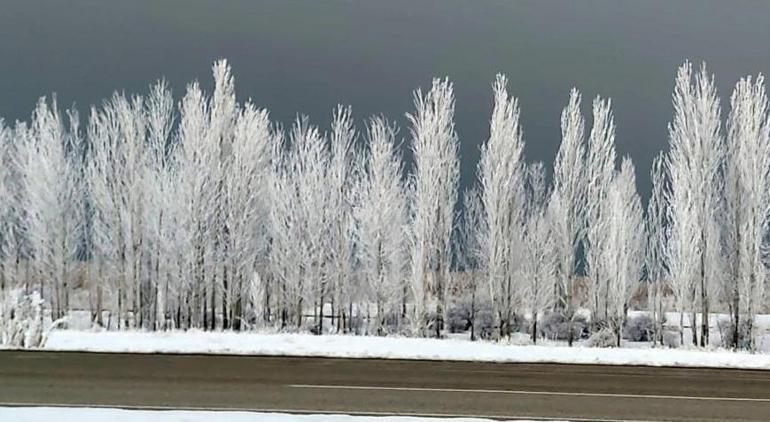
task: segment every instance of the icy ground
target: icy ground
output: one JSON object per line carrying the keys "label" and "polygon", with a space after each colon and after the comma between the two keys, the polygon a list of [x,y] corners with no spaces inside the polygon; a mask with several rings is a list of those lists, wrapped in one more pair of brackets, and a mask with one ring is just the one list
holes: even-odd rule
{"label": "icy ground", "polygon": [[755,354],[722,350],[705,351],[699,350],[648,348],[609,348],[569,347],[558,345],[518,345],[457,339],[429,339],[341,335],[275,334],[191,331],[181,332],[143,332],[137,331],[107,332],[59,330],[52,332],[45,346],[45,350],[111,352],[164,353],[206,353],[219,354],[303,356],[357,358],[416,359],[469,361],[595,364],[700,367],[720,367],[770,370],[770,354],[759,353]]}
{"label": "icy ground", "polygon": [[[240,422],[289,422],[293,421],[302,422],[432,422],[440,420],[447,420],[447,418],[397,417],[371,417],[340,415],[296,415],[273,413],[240,412],[232,411],[192,411],[170,410],[154,411],[144,410],[130,410],[106,408],[29,407],[0,407],[0,421],[30,422],[70,421],[87,422],[142,422],[146,421],[167,422],[213,422],[217,421]],[[488,419],[465,418],[450,418],[454,422],[488,422]]]}

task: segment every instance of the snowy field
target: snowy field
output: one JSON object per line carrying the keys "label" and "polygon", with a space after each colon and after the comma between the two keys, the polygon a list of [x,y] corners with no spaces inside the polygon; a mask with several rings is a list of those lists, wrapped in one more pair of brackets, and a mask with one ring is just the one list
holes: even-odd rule
{"label": "snowy field", "polygon": [[610,348],[568,347],[560,345],[521,345],[452,339],[431,339],[330,335],[318,336],[307,334],[272,334],[194,331],[178,332],[106,332],[59,330],[51,333],[45,346],[45,350],[70,351],[118,352],[153,353],[194,353],[362,358],[413,359],[466,361],[594,364],[701,367],[720,367],[770,370],[770,354],[759,353],[755,354],[722,350],[655,349],[635,344],[639,347]]}
{"label": "snowy field", "polygon": [[142,422],[146,421],[167,422],[213,422],[217,421],[240,422],[390,422],[432,422],[440,420],[450,420],[454,422],[488,422],[488,419],[468,418],[432,418],[383,416],[379,417],[371,416],[327,415],[305,415],[227,411],[133,410],[106,408],[31,407],[0,407],[0,421],[33,422],[67,421],[90,422]]}

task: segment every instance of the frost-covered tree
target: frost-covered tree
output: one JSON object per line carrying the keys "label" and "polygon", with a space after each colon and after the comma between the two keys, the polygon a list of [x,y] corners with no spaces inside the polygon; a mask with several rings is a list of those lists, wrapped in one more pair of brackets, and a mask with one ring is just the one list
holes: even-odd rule
{"label": "frost-covered tree", "polygon": [[230,153],[226,160],[226,171],[223,175],[223,194],[227,205],[224,209],[224,220],[226,224],[226,236],[222,239],[228,243],[223,246],[224,253],[223,294],[221,312],[223,316],[223,327],[240,329],[242,322],[245,317],[244,300],[252,279],[257,278],[255,274],[267,247],[264,228],[266,216],[267,198],[266,184],[272,137],[267,111],[256,107],[249,100],[239,111],[234,127]]}
{"label": "frost-covered tree", "polygon": [[165,81],[161,81],[151,87],[146,103],[145,117],[147,130],[146,139],[147,147],[146,162],[142,169],[145,194],[144,198],[143,233],[144,244],[142,253],[147,266],[143,275],[147,279],[142,285],[142,295],[147,298],[141,311],[143,328],[162,328],[166,326],[167,302],[169,283],[169,257],[173,252],[173,220],[168,210],[174,203],[167,202],[169,197],[173,197],[172,190],[176,188],[172,183],[169,152],[170,137],[173,123],[174,104],[171,93]]}
{"label": "frost-covered tree", "polygon": [[608,284],[614,275],[602,267],[602,255],[607,247],[612,247],[607,243],[608,221],[601,218],[607,214],[603,210],[609,206],[608,196],[610,187],[615,169],[615,126],[611,106],[611,100],[603,100],[598,96],[593,103],[593,124],[588,140],[585,168],[586,197],[585,208],[586,227],[585,244],[586,271],[590,284],[589,303],[593,322],[608,318],[608,306],[607,302]]}
{"label": "frost-covered tree", "polygon": [[[163,328],[171,312],[168,303],[182,267],[175,254],[181,249],[180,239],[184,229],[179,218],[183,204],[184,182],[175,178],[180,175],[178,157],[180,137],[171,133],[174,123],[174,103],[166,83],[161,81],[151,87],[148,95],[130,97],[117,93],[99,108],[93,107],[89,118],[84,151],[86,164],[84,170],[85,206],[83,238],[89,280],[94,286],[91,299],[94,318],[100,323],[104,297],[110,298],[109,309],[117,310],[117,327]],[[183,118],[180,122],[180,132],[185,123]]]}
{"label": "frost-covered tree", "polygon": [[528,170],[527,199],[527,207],[524,242],[524,251],[522,265],[522,295],[524,304],[531,314],[531,338],[533,343],[537,343],[538,329],[538,318],[553,305],[556,270],[556,258],[548,205],[548,193],[546,186],[544,165],[539,162],[530,165]]}
{"label": "frost-covered tree", "polygon": [[326,180],[329,158],[329,152],[324,138],[317,128],[308,124],[306,120],[299,120],[292,129],[290,135],[290,146],[276,179],[275,195],[281,198],[275,200],[273,213],[274,259],[283,282],[285,310],[289,318],[294,318],[294,324],[299,328],[302,324],[304,307],[308,303],[312,306],[318,306],[318,300],[326,283],[325,264],[328,227],[325,214],[329,191],[323,184]]}
{"label": "frost-covered tree", "polygon": [[[414,161],[411,208],[412,242],[411,256],[412,274],[411,287],[415,309],[412,321],[413,332],[426,336],[432,328],[437,337],[441,335],[446,309],[446,297],[449,284],[451,245],[450,241],[454,220],[454,209],[457,198],[459,172],[458,141],[454,126],[454,104],[453,85],[447,80],[434,79],[431,90],[424,94],[419,89],[415,94],[414,100],[416,111],[407,116],[411,124],[412,146]],[[431,304],[435,307],[431,318],[428,308]]]}
{"label": "frost-covered tree", "polygon": [[16,139],[13,129],[5,126],[5,122],[0,118],[0,292],[5,291],[13,283],[14,253],[14,240],[16,229],[13,218],[17,194],[16,181],[13,176],[16,160],[12,141]]}
{"label": "frost-covered tree", "polygon": [[17,122],[15,127],[4,127],[0,123],[0,139],[3,143],[0,149],[0,200],[0,256],[0,288],[19,287],[30,288],[30,267],[31,247],[27,233],[28,227],[28,221],[27,214],[28,202],[24,186],[24,166],[25,148],[30,142],[31,131],[26,123]]}
{"label": "frost-covered tree", "polygon": [[485,217],[484,232],[480,234],[480,243],[486,257],[485,261],[486,267],[483,271],[486,276],[498,335],[501,337],[510,335],[518,277],[521,269],[518,265],[522,262],[523,226],[525,207],[524,187],[526,179],[526,169],[522,162],[524,144],[521,126],[519,120],[519,109],[517,100],[507,94],[507,78],[498,74],[493,86],[494,96],[494,106],[490,123],[490,138],[481,148],[481,156],[477,171]]}
{"label": "frost-covered tree", "polygon": [[366,294],[367,302],[375,304],[376,310],[376,322],[372,327],[379,336],[386,333],[386,315],[397,315],[400,299],[403,291],[406,266],[406,249],[405,236],[407,211],[406,194],[402,178],[403,166],[396,142],[396,128],[381,118],[372,118],[368,128],[368,147],[364,177],[361,178],[354,209],[358,246],[357,250]]}
{"label": "frost-covered tree", "polygon": [[576,253],[584,231],[585,194],[584,173],[584,120],[580,110],[581,95],[573,88],[567,105],[562,112],[561,121],[562,141],[554,162],[553,191],[550,204],[554,238],[556,243],[557,273],[555,290],[557,297],[555,305],[570,323],[568,342],[572,346],[573,336],[571,325],[574,314],[573,294],[576,265]]}
{"label": "frost-covered tree", "polygon": [[690,205],[687,196],[687,191],[681,188],[677,189],[670,187],[684,182],[680,182],[687,177],[679,166],[671,166],[671,161],[679,159],[678,152],[672,152],[667,158],[666,162],[668,178],[670,182],[669,188],[666,192],[667,218],[670,223],[669,230],[669,237],[665,251],[665,259],[668,264],[671,285],[674,296],[676,310],[679,312],[680,344],[684,342],[684,316],[692,303],[692,290],[694,289],[695,277],[698,261],[696,243],[699,238],[697,228],[694,210]]}
{"label": "frost-covered tree", "polygon": [[474,188],[465,192],[463,198],[463,210],[462,217],[459,227],[458,234],[454,239],[454,252],[458,267],[464,277],[456,284],[462,296],[458,300],[461,312],[465,312],[469,327],[471,340],[475,340],[477,336],[477,316],[480,305],[486,300],[485,289],[486,279],[485,272],[488,267],[486,263],[487,259],[486,252],[481,243],[482,237],[487,232],[485,215],[481,198],[478,189]]}
{"label": "frost-covered tree", "polygon": [[613,178],[607,198],[608,205],[605,209],[608,235],[607,240],[609,247],[603,250],[603,268],[607,268],[611,273],[607,295],[608,319],[613,330],[616,334],[617,344],[619,346],[628,308],[628,301],[641,280],[644,259],[645,235],[643,215],[641,201],[636,190],[634,168],[629,158],[624,158],[620,170]]}
{"label": "frost-covered tree", "polygon": [[179,106],[179,123],[176,137],[178,142],[174,149],[175,206],[172,210],[178,229],[175,242],[178,246],[174,259],[178,264],[179,273],[172,291],[176,293],[176,325],[182,327],[204,327],[205,288],[213,257],[213,252],[210,239],[213,235],[210,223],[213,219],[213,205],[216,180],[211,173],[218,158],[216,146],[207,135],[209,124],[207,100],[196,81],[187,87],[186,93]]}
{"label": "frost-covered tree", "polygon": [[128,327],[130,315],[134,324],[138,315],[137,308],[140,290],[141,254],[143,229],[140,220],[143,215],[142,208],[144,204],[142,169],[144,162],[144,142],[145,124],[143,116],[143,101],[141,97],[128,98],[116,93],[110,101],[104,103],[101,109],[92,109],[87,132],[89,151],[88,185],[93,208],[92,240],[93,256],[97,263],[97,283],[108,284],[116,300],[118,327]]}
{"label": "frost-covered tree", "polygon": [[[731,108],[727,122],[726,162],[725,177],[725,205],[724,232],[726,239],[729,264],[730,282],[726,288],[732,323],[731,344],[734,348],[742,344],[749,348],[756,346],[753,341],[755,316],[764,302],[766,273],[765,254],[766,242],[770,220],[770,193],[768,186],[770,182],[770,121],[768,117],[768,102],[763,79],[761,75],[754,80],[750,77],[742,78],[737,84],[731,98]],[[747,328],[745,333],[741,333],[742,324]]]}
{"label": "frost-covered tree", "polygon": [[691,63],[687,62],[678,70],[673,98],[675,113],[673,122],[669,126],[670,149],[668,167],[671,193],[670,193],[672,236],[673,241],[668,258],[672,270],[671,274],[679,295],[689,295],[679,298],[681,308],[686,303],[690,303],[692,314],[693,343],[697,345],[696,306],[701,309],[701,345],[707,345],[709,340],[709,329],[710,293],[721,270],[710,257],[720,246],[719,239],[713,239],[715,233],[709,228],[714,224],[719,207],[720,187],[720,171],[724,157],[724,145],[720,132],[720,107],[713,78],[707,72],[704,64],[693,78]]}
{"label": "frost-covered tree", "polygon": [[668,268],[666,264],[666,250],[668,237],[667,208],[665,193],[666,186],[665,161],[664,155],[660,154],[654,159],[651,172],[652,190],[648,203],[645,224],[647,235],[647,242],[645,260],[648,294],[648,310],[652,318],[654,329],[652,341],[653,345],[658,344],[663,345],[663,324],[665,320],[663,298],[669,286]]}
{"label": "frost-covered tree", "polygon": [[[228,295],[235,269],[230,267],[230,255],[235,252],[230,250],[232,234],[228,217],[230,206],[226,180],[233,170],[230,165],[234,153],[233,136],[239,111],[235,95],[234,79],[230,67],[225,60],[219,60],[213,64],[214,90],[209,102],[209,124],[207,134],[210,142],[215,145],[217,158],[213,167],[209,169],[214,179],[213,205],[214,217],[212,227],[214,255],[213,266],[208,294],[209,308],[208,317],[210,330],[217,327],[217,313],[221,312],[223,326],[229,326],[228,307],[230,301]],[[221,303],[221,310],[217,309]]]}
{"label": "frost-covered tree", "polygon": [[334,112],[329,136],[330,156],[327,173],[327,180],[323,187],[329,191],[324,210],[328,217],[327,240],[328,279],[322,287],[319,311],[318,332],[322,331],[322,321],[324,317],[324,303],[331,298],[332,309],[336,306],[337,321],[349,323],[342,330],[349,330],[352,316],[353,304],[359,290],[354,275],[354,223],[352,206],[357,186],[353,163],[357,157],[355,147],[356,133],[350,107],[338,106]]}
{"label": "frost-covered tree", "polygon": [[76,113],[69,113],[69,126],[64,120],[54,99],[50,105],[42,97],[34,111],[28,136],[23,138],[21,165],[24,191],[27,201],[27,235],[33,250],[34,270],[40,284],[40,293],[51,297],[53,319],[61,318],[67,312],[77,261],[77,255],[81,232],[82,217],[81,170],[81,139],[78,128],[78,118]]}
{"label": "frost-covered tree", "polygon": [[[271,160],[269,169],[267,186],[269,205],[267,209],[267,219],[266,230],[268,238],[267,265],[267,271],[268,276],[263,278],[263,284],[273,284],[272,288],[265,288],[262,318],[265,323],[271,322],[271,302],[275,303],[276,319],[272,322],[277,324],[282,328],[290,323],[289,306],[295,291],[291,283],[295,280],[294,273],[298,267],[294,264],[298,262],[298,242],[294,242],[291,237],[297,231],[298,223],[298,216],[293,203],[294,193],[287,169],[288,163],[284,151],[286,147],[283,132],[279,130],[275,132],[275,137],[270,156]],[[271,301],[271,290],[275,293]]]}

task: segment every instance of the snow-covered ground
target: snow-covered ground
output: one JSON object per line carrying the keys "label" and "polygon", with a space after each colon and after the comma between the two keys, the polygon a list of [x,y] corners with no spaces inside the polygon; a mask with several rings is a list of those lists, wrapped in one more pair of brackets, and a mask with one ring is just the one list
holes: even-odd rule
{"label": "snow-covered ground", "polygon": [[167,422],[212,422],[217,421],[240,422],[432,422],[440,420],[449,420],[455,422],[489,422],[489,419],[467,418],[434,418],[412,417],[378,416],[320,415],[306,415],[228,411],[139,410],[131,410],[107,408],[30,407],[0,407],[0,421],[33,422],[67,421],[90,422],[142,422],[146,421]]}
{"label": "snow-covered ground", "polygon": [[195,353],[332,357],[449,360],[499,362],[559,363],[740,368],[770,370],[770,354],[759,353],[755,354],[722,350],[655,349],[638,347],[630,348],[611,348],[567,347],[559,345],[520,345],[486,342],[475,342],[459,339],[427,339],[341,335],[277,334],[190,331],[182,332],[106,332],[60,330],[52,332],[45,346],[46,350],[77,351],[154,353]]}

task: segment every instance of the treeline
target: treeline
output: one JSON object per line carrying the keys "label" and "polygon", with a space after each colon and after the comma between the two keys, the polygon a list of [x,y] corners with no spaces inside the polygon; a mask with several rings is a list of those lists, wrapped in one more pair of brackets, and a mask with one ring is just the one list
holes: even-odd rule
{"label": "treeline", "polygon": [[[592,102],[592,128],[586,128],[580,92],[573,89],[561,116],[562,141],[549,178],[544,164],[526,162],[518,101],[508,93],[506,77],[499,75],[493,84],[493,107],[488,140],[482,144],[475,187],[459,195],[458,139],[454,127],[453,84],[436,78],[428,92],[416,91],[406,143],[412,150],[413,164],[406,170],[396,126],[380,116],[369,119],[357,130],[349,107],[336,107],[328,130],[299,119],[287,129],[271,121],[268,112],[249,101],[237,103],[230,67],[223,60],[213,65],[214,89],[210,95],[192,82],[178,104],[162,80],[141,97],[117,93],[81,118],[75,110],[59,110],[55,99],[41,98],[28,123],[0,124],[0,288],[36,290],[48,301],[53,319],[66,315],[80,279],[85,280],[94,323],[126,329],[245,329],[261,326],[329,332],[403,333],[442,337],[452,317],[461,312],[475,336],[480,310],[488,310],[495,336],[509,336],[526,313],[534,342],[538,335],[537,321],[557,314],[569,325],[568,342],[580,334],[571,328],[578,306],[591,310],[591,332],[612,332],[619,344],[631,297],[643,284],[646,288],[654,341],[663,344],[664,311],[706,315],[691,326],[693,343],[709,344],[709,312],[728,312],[731,318],[729,346],[753,348],[755,314],[763,310],[769,214],[770,128],[763,77],[739,80],[731,97],[725,127],[713,79],[704,66],[696,73],[687,62],[678,71],[673,98],[675,114],[669,126],[670,150],[656,158],[652,171],[653,191],[645,212],[636,188],[634,166],[629,158],[617,159],[611,100],[598,97]],[[587,293],[577,298],[577,277],[588,279]],[[675,309],[665,306],[670,295]]]}

